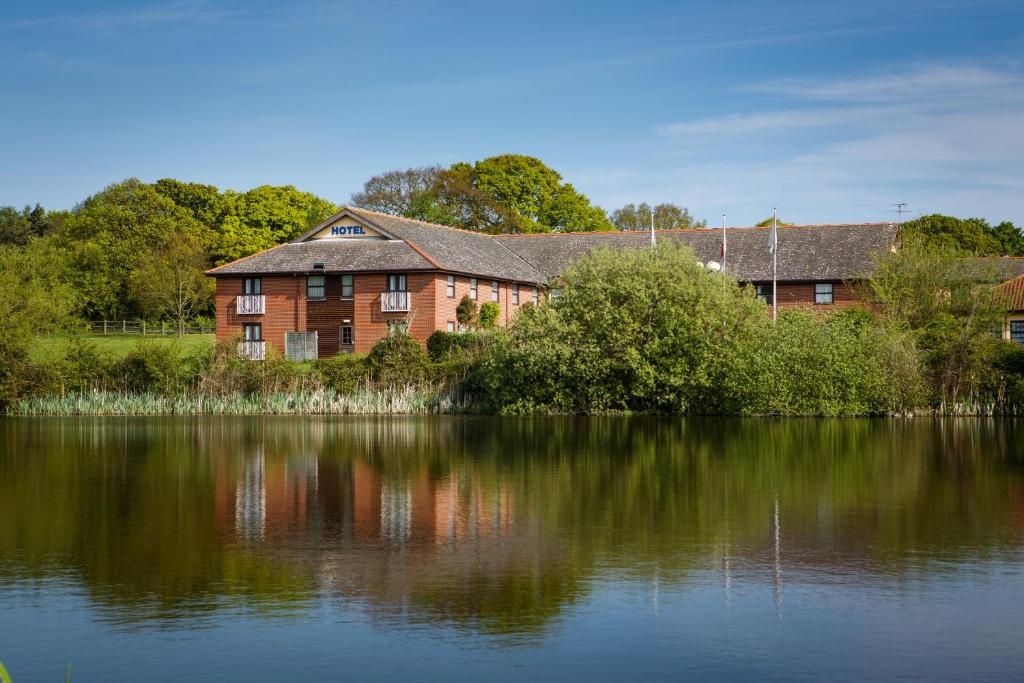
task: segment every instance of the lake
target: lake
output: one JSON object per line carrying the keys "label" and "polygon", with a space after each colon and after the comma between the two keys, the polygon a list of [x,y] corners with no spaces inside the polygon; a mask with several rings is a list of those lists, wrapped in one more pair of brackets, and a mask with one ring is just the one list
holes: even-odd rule
{"label": "lake", "polygon": [[16,682],[61,680],[70,660],[75,682],[228,680],[363,681],[865,680],[1024,680],[1024,421],[976,419],[852,420],[738,420],[627,418],[288,418],[0,419],[0,656]]}

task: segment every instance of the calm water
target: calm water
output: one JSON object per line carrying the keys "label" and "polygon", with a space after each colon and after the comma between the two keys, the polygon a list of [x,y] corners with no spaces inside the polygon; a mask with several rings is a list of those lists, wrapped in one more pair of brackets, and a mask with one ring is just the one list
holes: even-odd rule
{"label": "calm water", "polygon": [[619,419],[0,419],[0,655],[18,682],[60,680],[70,659],[75,681],[344,680],[1024,680],[1024,423],[1013,421],[751,421]]}

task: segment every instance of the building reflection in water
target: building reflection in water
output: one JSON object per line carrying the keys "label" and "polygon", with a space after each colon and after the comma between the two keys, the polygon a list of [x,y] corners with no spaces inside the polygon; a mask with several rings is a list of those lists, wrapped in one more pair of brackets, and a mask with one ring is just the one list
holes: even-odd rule
{"label": "building reflection in water", "polygon": [[[0,429],[0,567],[9,576],[39,576],[59,570],[83,582],[95,599],[124,614],[160,619],[204,605],[213,613],[226,597],[300,610],[319,598],[357,603],[382,618],[437,621],[509,634],[541,630],[606,578],[640,582],[663,612],[669,592],[708,579],[723,591],[726,608],[753,585],[782,615],[783,593],[808,582],[877,580],[903,586],[908,578],[988,558],[1018,556],[1024,541],[1024,468],[1013,423],[829,421],[716,421],[414,419],[260,420],[9,422]],[[44,488],[53,494],[44,502],[31,493]]]}

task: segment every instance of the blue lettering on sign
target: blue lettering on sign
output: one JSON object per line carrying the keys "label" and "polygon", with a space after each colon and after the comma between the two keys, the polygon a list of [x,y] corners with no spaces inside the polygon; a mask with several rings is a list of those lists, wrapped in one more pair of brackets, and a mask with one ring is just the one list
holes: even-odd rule
{"label": "blue lettering on sign", "polygon": [[362,235],[366,234],[362,226],[333,226],[331,229],[331,235],[334,236]]}

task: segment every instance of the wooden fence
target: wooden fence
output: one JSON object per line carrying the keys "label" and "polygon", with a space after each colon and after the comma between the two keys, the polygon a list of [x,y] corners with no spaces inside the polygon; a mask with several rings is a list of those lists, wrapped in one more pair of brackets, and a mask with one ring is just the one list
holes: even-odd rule
{"label": "wooden fence", "polygon": [[[172,322],[148,323],[142,320],[121,320],[105,321],[93,321],[89,323],[91,333],[95,335],[135,335],[172,336],[177,334],[177,324]],[[215,326],[187,326],[184,330],[184,334],[215,334]]]}

